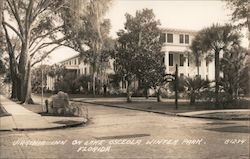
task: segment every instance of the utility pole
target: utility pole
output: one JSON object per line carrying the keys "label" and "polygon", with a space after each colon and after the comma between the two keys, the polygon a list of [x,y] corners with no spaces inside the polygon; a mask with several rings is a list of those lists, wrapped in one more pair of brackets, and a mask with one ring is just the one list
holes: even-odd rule
{"label": "utility pole", "polygon": [[43,95],[44,97],[43,92],[43,59],[41,62],[41,77],[42,75],[41,79],[42,77],[41,82],[41,104],[43,111],[46,111],[43,105],[43,97],[44,99]]}
{"label": "utility pole", "polygon": [[176,64],[175,78],[175,108],[178,109],[178,90],[179,84],[178,71],[178,64]]}

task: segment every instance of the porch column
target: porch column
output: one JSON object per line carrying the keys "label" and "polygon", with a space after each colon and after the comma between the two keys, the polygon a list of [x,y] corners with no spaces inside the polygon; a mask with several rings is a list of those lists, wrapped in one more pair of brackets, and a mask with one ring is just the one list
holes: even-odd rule
{"label": "porch column", "polygon": [[165,54],[165,63],[166,69],[166,73],[170,73],[169,70],[169,51],[166,51]]}
{"label": "porch column", "polygon": [[187,53],[186,55],[184,51],[183,54],[185,59],[184,64],[184,71],[185,69],[184,75],[187,76],[188,76],[188,71],[189,73],[188,66],[188,56]]}

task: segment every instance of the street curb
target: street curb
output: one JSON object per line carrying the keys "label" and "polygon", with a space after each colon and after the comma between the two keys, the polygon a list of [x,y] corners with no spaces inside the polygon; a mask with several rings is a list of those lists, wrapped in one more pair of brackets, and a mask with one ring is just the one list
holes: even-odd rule
{"label": "street curb", "polygon": [[193,115],[195,116],[185,115],[177,114],[177,116],[182,117],[196,118],[205,119],[221,120],[228,120],[239,121],[243,121],[250,120],[249,118],[229,118],[215,117],[207,117],[199,116]]}
{"label": "street curb", "polygon": [[0,132],[6,132],[13,131],[13,129],[0,129]]}
{"label": "street curb", "polygon": [[154,113],[166,115],[173,116],[183,117],[194,118],[206,119],[221,120],[235,120],[233,121],[240,120],[250,120],[249,118],[240,118],[242,119],[236,118],[226,118],[214,117],[210,117],[196,116],[186,115],[182,115],[178,113],[174,113],[159,111],[151,110],[136,108],[127,107],[114,105],[104,104],[92,102],[77,100],[71,99],[70,101],[85,103],[97,105],[106,106],[110,107],[121,108],[125,109],[141,111]]}
{"label": "street curb", "polygon": [[153,110],[143,109],[137,108],[127,107],[115,105],[104,104],[100,103],[90,102],[87,101],[73,100],[72,99],[69,101],[78,102],[92,104],[97,105],[111,107],[117,108],[121,108],[130,110],[134,110],[148,112],[160,114],[172,116],[177,116],[177,114],[175,113],[166,112]]}
{"label": "street curb", "polygon": [[3,131],[35,131],[44,130],[48,130],[63,129],[72,127],[76,127],[87,123],[88,121],[88,120],[86,121],[80,121],[76,123],[72,124],[68,124],[68,125],[63,124],[60,126],[48,127],[50,128],[46,127],[48,128],[14,128],[7,130],[0,130],[0,132]]}

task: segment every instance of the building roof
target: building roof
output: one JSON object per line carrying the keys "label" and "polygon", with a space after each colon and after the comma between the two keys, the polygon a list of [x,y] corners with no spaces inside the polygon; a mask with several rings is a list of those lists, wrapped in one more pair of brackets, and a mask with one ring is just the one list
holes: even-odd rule
{"label": "building roof", "polygon": [[182,33],[196,34],[198,31],[196,30],[187,29],[183,29],[169,28],[161,28],[162,31],[165,32]]}
{"label": "building roof", "polygon": [[80,54],[78,52],[77,54],[71,57],[65,59],[59,62],[60,63],[62,63],[73,59],[77,57],[80,57]]}
{"label": "building roof", "polygon": [[[194,35],[198,32],[197,30],[185,29],[171,28],[162,28],[160,29],[164,32],[179,33],[177,34],[184,33],[188,33]],[[60,63],[61,63],[71,60],[75,58],[80,57],[80,55],[78,52],[77,54],[71,57],[65,59],[59,62]]]}

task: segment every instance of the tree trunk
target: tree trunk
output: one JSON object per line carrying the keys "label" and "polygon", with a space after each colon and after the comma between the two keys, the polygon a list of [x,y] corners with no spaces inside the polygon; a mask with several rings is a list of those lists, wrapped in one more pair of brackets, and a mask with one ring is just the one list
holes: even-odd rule
{"label": "tree trunk", "polygon": [[[249,43],[248,48],[248,52],[250,55],[250,3],[248,3],[248,11],[247,18],[248,32],[248,41]],[[248,74],[250,77],[250,67],[248,67]],[[249,64],[248,62],[248,66],[250,66],[250,60],[248,60]],[[250,84],[248,84],[248,88],[249,86],[248,90],[250,90]]]}
{"label": "tree trunk", "polygon": [[12,56],[11,54],[9,59],[10,67],[10,74],[12,83],[12,87],[11,98],[14,99],[18,99],[18,88],[19,90],[18,83],[19,78],[18,80],[18,78],[17,67],[15,59],[14,52]]}
{"label": "tree trunk", "polygon": [[31,99],[31,95],[30,74],[31,68],[30,63],[29,50],[28,45],[29,47],[29,41],[27,40],[29,36],[28,33],[26,39],[27,37],[25,44],[23,41],[22,45],[19,62],[18,69],[20,73],[20,86],[21,90],[20,91],[21,95],[20,93],[21,97],[21,103],[32,103],[30,97]]}
{"label": "tree trunk", "polygon": [[92,92],[94,97],[96,94],[96,84],[95,86],[96,80],[96,72],[93,72],[92,77]]}
{"label": "tree trunk", "polygon": [[161,89],[160,87],[157,91],[157,102],[162,102],[162,95],[161,97],[162,94]]}
{"label": "tree trunk", "polygon": [[219,106],[219,85],[220,75],[220,71],[219,56],[219,51],[217,50],[215,50],[215,105],[218,106]]}
{"label": "tree trunk", "polygon": [[195,95],[193,91],[191,92],[190,93],[190,105],[194,105],[195,103],[195,98],[196,100]]}
{"label": "tree trunk", "polygon": [[128,80],[127,91],[127,102],[130,103],[132,102],[132,97],[131,86],[131,82],[132,81]]}
{"label": "tree trunk", "polygon": [[92,91],[94,98],[96,94],[96,82],[97,72],[96,67],[96,63],[95,61],[92,65]]}
{"label": "tree trunk", "polygon": [[27,76],[25,80],[25,84],[26,86],[25,90],[26,92],[25,103],[30,104],[34,104],[33,100],[31,96],[32,91],[31,86],[31,70],[30,61],[28,64]]}
{"label": "tree trunk", "polygon": [[228,91],[228,97],[227,101],[232,102],[230,101],[234,101],[232,100],[236,97],[236,93],[234,87],[233,89],[231,85]]}
{"label": "tree trunk", "polygon": [[5,25],[3,25],[3,26],[5,33],[6,40],[8,48],[9,61],[10,71],[10,75],[12,83],[12,87],[11,98],[14,99],[15,99],[19,96],[17,96],[17,92],[19,88],[17,83],[18,81],[18,76],[17,65],[15,57],[15,52],[13,51],[15,51],[13,47],[7,30]]}
{"label": "tree trunk", "polygon": [[11,99],[17,99],[17,80],[13,80],[13,76],[12,78],[12,86],[11,95]]}
{"label": "tree trunk", "polygon": [[249,47],[248,49],[250,50],[250,3],[248,3],[248,10],[247,19],[248,33]]}
{"label": "tree trunk", "polygon": [[[196,57],[196,64],[197,72],[197,76],[201,75],[200,74],[199,69],[199,59],[200,58]],[[197,54],[197,56],[198,56],[198,55]]]}
{"label": "tree trunk", "polygon": [[148,99],[149,97],[149,89],[147,88],[145,88],[144,92],[145,90],[145,98]]}
{"label": "tree trunk", "polygon": [[96,83],[97,73],[99,66],[99,58],[101,51],[100,53],[101,47],[101,42],[97,42],[92,44],[93,46],[91,47],[96,48],[93,51],[93,56],[94,60],[93,58],[92,69],[92,91],[94,97],[96,94]]}
{"label": "tree trunk", "polygon": [[17,98],[20,102],[22,98],[21,85],[21,80],[19,76],[17,79],[17,88],[16,86],[17,90],[16,94],[17,92]]}

